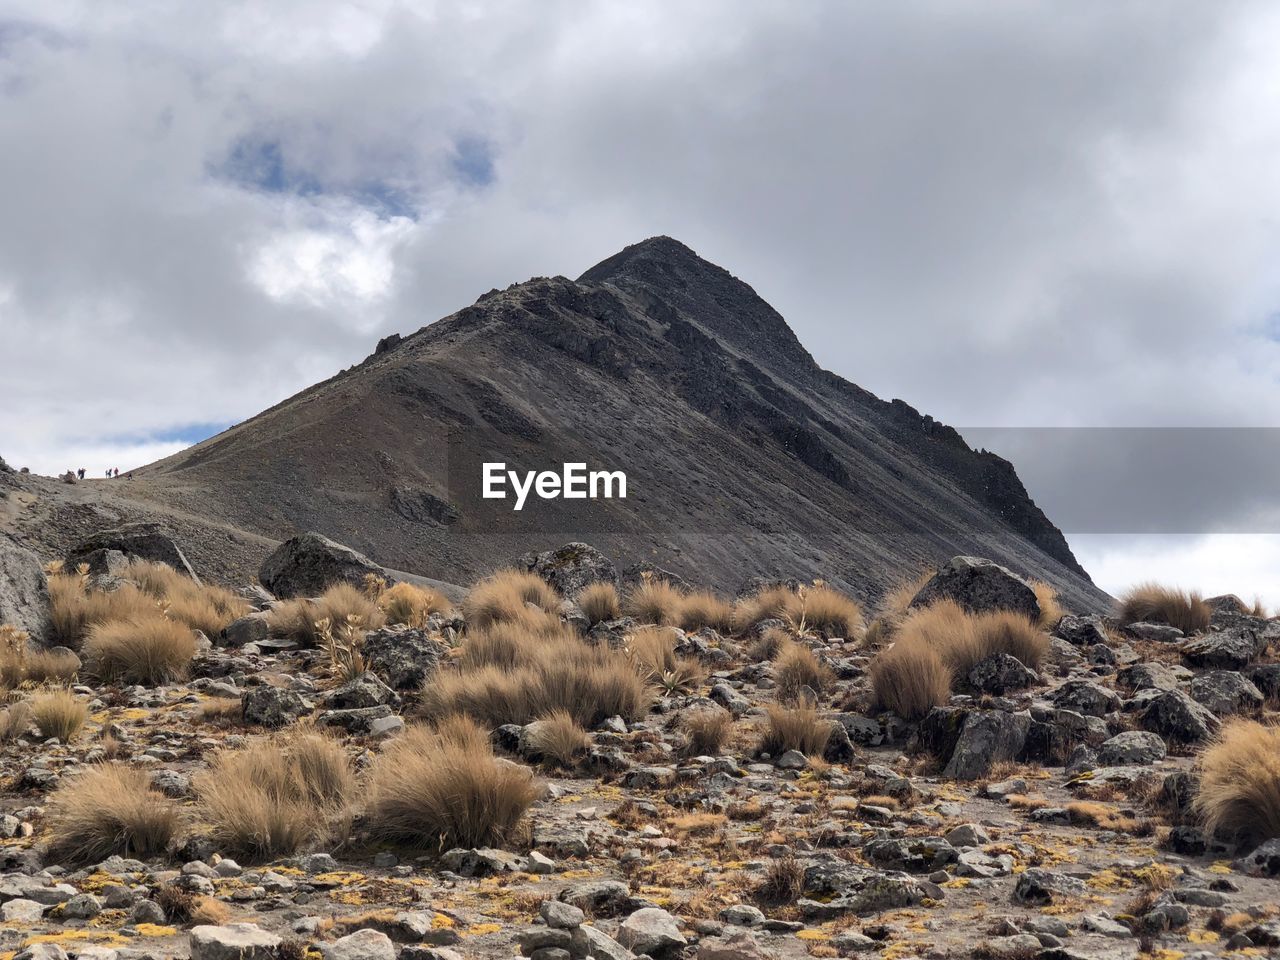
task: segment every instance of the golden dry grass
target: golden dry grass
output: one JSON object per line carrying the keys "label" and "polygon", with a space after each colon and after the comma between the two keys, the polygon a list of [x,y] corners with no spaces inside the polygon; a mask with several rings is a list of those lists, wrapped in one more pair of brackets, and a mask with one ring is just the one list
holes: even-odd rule
{"label": "golden dry grass", "polygon": [[[581,644],[571,629],[558,620],[539,621],[535,619],[497,622],[469,634],[458,657],[459,666],[464,670],[488,666],[511,668],[529,663],[560,651],[568,653]],[[569,644],[568,650],[562,650],[565,644]]]}
{"label": "golden dry grass", "polygon": [[31,717],[44,737],[55,737],[64,742],[69,742],[81,731],[88,716],[88,704],[66,689],[55,689],[36,694],[29,700]]}
{"label": "golden dry grass", "polygon": [[935,706],[945,705],[950,699],[951,672],[935,649],[921,639],[899,639],[892,647],[881,652],[872,660],[869,670],[873,700],[876,708],[891,711],[906,720],[919,720]]}
{"label": "golden dry grass", "polygon": [[355,778],[341,744],[318,733],[302,731],[273,742],[259,741],[241,750],[222,750],[215,753],[207,769],[194,778],[201,821],[206,824],[213,839],[226,849],[259,861],[287,855],[326,841],[345,820],[355,789]]}
{"label": "golden dry grass", "polygon": [[621,603],[617,588],[610,582],[597,582],[588,585],[578,595],[577,602],[584,614],[592,625],[619,618],[621,614]]}
{"label": "golden dry grass", "polygon": [[1049,637],[1026,616],[1012,611],[989,611],[972,617],[973,629],[982,659],[996,653],[1006,653],[1016,658],[1026,666],[1033,669],[1037,668],[1050,649]]}
{"label": "golden dry grass", "polygon": [[813,630],[827,637],[860,639],[865,631],[865,620],[861,605],[848,596],[820,582],[794,594],[787,611],[789,620],[803,632]]}
{"label": "golden dry grass", "polygon": [[733,719],[728,711],[718,707],[709,707],[691,711],[684,716],[681,725],[685,735],[685,752],[691,756],[714,756],[720,754],[732,731]]}
{"label": "golden dry grass", "polygon": [[0,711],[0,743],[7,743],[25,734],[31,725],[32,721],[32,711],[29,703],[25,700],[13,703]]}
{"label": "golden dry grass", "polygon": [[531,756],[539,758],[548,766],[569,769],[587,752],[591,745],[591,738],[565,709],[558,709],[539,719],[532,728],[526,728]]}
{"label": "golden dry grass", "polygon": [[84,644],[86,666],[89,671],[104,681],[156,685],[184,677],[197,650],[193,632],[186,626],[154,612],[146,616],[127,620],[115,620],[97,624],[91,628]]}
{"label": "golden dry grass", "polygon": [[774,673],[779,699],[786,703],[795,702],[800,696],[803,689],[807,687],[820,697],[836,683],[834,673],[807,647],[802,644],[793,642],[784,645],[773,661]]}
{"label": "golden dry grass", "polygon": [[776,628],[769,628],[762,633],[758,639],[751,644],[747,651],[747,655],[750,660],[757,662],[774,659],[792,641],[789,635],[783,630]]}
{"label": "golden dry grass", "polygon": [[740,599],[734,607],[734,627],[737,632],[744,632],[764,620],[769,619],[786,620],[797,598],[796,592],[784,586],[774,586],[765,588],[750,596]]}
{"label": "golden dry grass", "polygon": [[78,648],[86,632],[95,624],[153,616],[160,612],[160,601],[132,584],[126,584],[113,591],[108,592],[86,589],[87,577],[78,574],[58,573],[49,577],[50,613],[55,639],[61,644],[74,649]]}
{"label": "golden dry grass", "polygon": [[1204,822],[1206,833],[1225,837],[1249,844],[1280,836],[1280,727],[1264,725],[1255,721],[1237,718],[1225,722],[1215,740],[1199,756],[1200,788],[1193,807]]}
{"label": "golden dry grass", "polygon": [[135,583],[142,592],[152,597],[170,618],[213,637],[232,621],[248,613],[250,609],[248,602],[225,588],[214,585],[200,584],[164,563],[134,559],[120,572],[122,577]]}
{"label": "golden dry grass", "polygon": [[507,569],[496,572],[471,588],[462,604],[463,614],[470,628],[483,628],[493,623],[520,619],[529,603],[547,613],[554,614],[559,610],[560,598],[557,592],[538,575],[525,571]]}
{"label": "golden dry grass", "polygon": [[767,722],[759,747],[761,751],[775,757],[788,750],[794,749],[810,757],[821,757],[831,734],[831,722],[821,717],[815,707],[805,704],[790,708],[777,704],[771,704],[766,708]]}
{"label": "golden dry grass", "polygon": [[144,859],[163,855],[183,826],[181,807],[152,787],[147,770],[116,763],[93,765],[68,779],[53,793],[48,805],[50,852],[55,859],[76,863],[98,862],[113,854]]}
{"label": "golden dry grass", "polygon": [[1120,601],[1118,615],[1122,623],[1149,622],[1163,623],[1178,628],[1188,635],[1208,628],[1211,611],[1198,592],[1167,587],[1147,581],[1132,588],[1124,594]]}
{"label": "golden dry grass", "polygon": [[628,636],[626,649],[641,677],[663,689],[669,694],[694,687],[704,679],[706,673],[697,662],[678,655],[675,651],[676,635],[670,627],[649,626],[638,629]]}
{"label": "golden dry grass", "polygon": [[1040,615],[1036,624],[1042,629],[1049,630],[1053,628],[1063,616],[1065,612],[1058,600],[1057,592],[1050,584],[1037,580],[1030,580],[1029,583],[1035,594],[1040,610]]}
{"label": "golden dry grass", "polygon": [[316,647],[324,641],[324,624],[335,625],[350,624],[362,631],[377,629],[386,622],[385,615],[374,600],[351,584],[337,582],[314,600],[301,598],[279,602],[268,611],[268,626],[273,635],[290,637],[303,646]]}
{"label": "golden dry grass", "polygon": [[438,591],[403,582],[379,592],[376,602],[389,623],[406,625],[417,628],[423,628],[432,613],[447,614],[453,609],[447,597]]}
{"label": "golden dry grass", "polygon": [[685,597],[679,589],[665,580],[649,577],[636,586],[628,593],[624,607],[625,613],[641,623],[668,626],[678,623]]}
{"label": "golden dry grass", "polygon": [[367,820],[377,836],[422,848],[445,850],[455,847],[500,846],[509,839],[538,794],[535,779],[527,768],[498,760],[493,754],[484,731],[472,724],[470,732],[456,719],[447,731],[420,725],[409,726],[402,735],[389,743],[370,769]]}
{"label": "golden dry grass", "polygon": [[731,633],[733,629],[733,605],[710,590],[696,590],[684,596],[680,604],[677,620],[680,627],[688,632],[707,627],[723,634]]}
{"label": "golden dry grass", "polygon": [[422,690],[421,709],[427,717],[438,718],[460,712],[492,727],[507,723],[524,724],[559,709],[566,710],[582,727],[591,728],[614,714],[634,721],[646,712],[653,695],[626,656],[605,647],[590,647],[576,638],[562,637],[524,646],[509,665],[493,665],[476,655],[458,670],[441,672]]}
{"label": "golden dry grass", "polygon": [[756,897],[763,905],[776,907],[792,904],[804,894],[804,866],[792,855],[771,860],[765,871],[764,877],[756,892]]}

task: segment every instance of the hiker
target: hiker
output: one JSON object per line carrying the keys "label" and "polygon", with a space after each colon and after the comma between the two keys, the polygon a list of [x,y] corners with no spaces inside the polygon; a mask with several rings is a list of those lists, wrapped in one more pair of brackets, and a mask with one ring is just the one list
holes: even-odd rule
{"label": "hiker", "polygon": [[76,472],[79,479],[84,480],[86,471],[83,467],[78,469]]}

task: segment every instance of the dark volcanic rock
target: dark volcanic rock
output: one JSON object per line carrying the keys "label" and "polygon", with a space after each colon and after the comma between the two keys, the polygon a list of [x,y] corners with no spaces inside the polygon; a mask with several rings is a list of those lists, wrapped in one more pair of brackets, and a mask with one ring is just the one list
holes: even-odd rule
{"label": "dark volcanic rock", "polygon": [[359,586],[368,574],[383,576],[386,571],[368,558],[352,549],[314,532],[309,532],[285,541],[264,559],[258,574],[260,583],[278,598],[316,596],[335,583],[344,582]]}
{"label": "dark volcanic rock", "polygon": [[972,667],[967,676],[967,680],[973,688],[981,692],[995,694],[1024,689],[1037,683],[1039,679],[1038,675],[1016,658],[1006,653],[997,653],[980,661]]}
{"label": "dark volcanic rock", "polygon": [[48,612],[49,598],[45,574],[37,557],[5,536],[0,536],[0,624],[9,624],[27,632],[36,644],[44,643],[51,639],[51,625]]}
{"label": "dark volcanic rock", "polygon": [[245,721],[274,729],[280,728],[292,723],[311,712],[311,707],[298,693],[270,686],[262,686],[247,691],[241,696],[242,716]]}
{"label": "dark volcanic rock", "polygon": [[1219,716],[1223,716],[1256,709],[1262,706],[1264,698],[1260,690],[1240,673],[1235,671],[1216,670],[1197,675],[1190,684],[1191,696]]}
{"label": "dark volcanic rock", "polygon": [[972,780],[984,776],[995,762],[1015,759],[1023,751],[1032,722],[1028,714],[1014,714],[998,710],[973,710],[951,707],[935,707],[921,722],[917,735],[921,746],[946,763],[942,776],[955,779]]}
{"label": "dark volcanic rock", "polygon": [[1265,645],[1253,630],[1246,627],[1210,633],[1185,643],[1181,647],[1182,654],[1187,661],[1196,666],[1232,670],[1240,670],[1248,666],[1262,651]]}
{"label": "dark volcanic rock", "polygon": [[982,612],[992,610],[1008,610],[1023,613],[1033,620],[1039,620],[1040,608],[1034,591],[1026,581],[1009,570],[988,559],[960,556],[950,559],[925,585],[911,602],[912,607],[925,606],[938,599],[949,598],[971,612]]}
{"label": "dark volcanic rock", "polygon": [[138,522],[100,531],[78,544],[66,557],[67,569],[75,569],[80,562],[98,551],[119,551],[128,557],[160,562],[166,564],[198,581],[197,576],[180,548],[157,522]]}
{"label": "dark volcanic rock", "polygon": [[1061,618],[1053,631],[1054,635],[1063,639],[1076,646],[1085,647],[1097,644],[1108,644],[1109,640],[1102,619],[1094,615],[1084,616],[1067,615]]}
{"label": "dark volcanic rock", "polygon": [[1184,742],[1198,742],[1208,738],[1216,731],[1219,722],[1216,716],[1205,707],[1192,699],[1180,690],[1171,690],[1163,693],[1151,701],[1141,715],[1141,721],[1144,728],[1168,738]]}
{"label": "dark volcanic rock", "polygon": [[551,551],[523,555],[517,562],[517,566],[539,575],[564,597],[572,599],[585,587],[596,582],[617,583],[619,577],[612,561],[600,551],[586,543],[573,542]]}
{"label": "dark volcanic rock", "polygon": [[1064,684],[1054,692],[1053,701],[1057,707],[1078,712],[1087,716],[1101,717],[1120,708],[1120,698],[1112,691],[1094,682],[1085,680],[1072,680]]}
{"label": "dark volcanic rock", "polygon": [[434,674],[444,653],[444,645],[431,637],[423,630],[409,627],[389,626],[370,632],[366,636],[362,650],[367,667],[392,687],[398,690],[417,689]]}

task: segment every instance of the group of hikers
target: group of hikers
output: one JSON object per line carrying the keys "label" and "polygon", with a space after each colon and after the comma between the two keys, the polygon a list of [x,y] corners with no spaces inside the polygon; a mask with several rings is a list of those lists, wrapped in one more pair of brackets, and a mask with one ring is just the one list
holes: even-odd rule
{"label": "group of hikers", "polygon": [[[105,471],[105,478],[118,478],[120,474],[119,468],[110,468]],[[83,480],[86,475],[86,468],[81,467],[73,471],[68,471],[68,473],[74,473],[78,479]],[[130,472],[129,476],[131,479],[132,475]]]}

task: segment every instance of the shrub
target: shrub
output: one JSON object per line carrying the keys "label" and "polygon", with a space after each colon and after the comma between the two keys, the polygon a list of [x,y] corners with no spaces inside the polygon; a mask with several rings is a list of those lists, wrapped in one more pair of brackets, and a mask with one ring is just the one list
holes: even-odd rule
{"label": "shrub", "polygon": [[57,689],[37,694],[30,701],[31,716],[43,737],[55,737],[64,742],[68,742],[76,736],[84,725],[88,715],[87,703],[75,697],[68,689]]}
{"label": "shrub", "polygon": [[1118,614],[1122,624],[1141,622],[1156,622],[1175,627],[1190,635],[1208,628],[1211,610],[1198,593],[1171,588],[1148,582],[1134,587],[1122,597]]}
{"label": "shrub", "polygon": [[797,599],[796,593],[787,587],[779,585],[765,588],[753,595],[740,599],[734,608],[734,627],[739,632],[743,632],[766,619],[786,620]]}
{"label": "shrub", "polygon": [[496,759],[482,730],[459,737],[457,720],[452,736],[422,725],[410,726],[401,736],[390,742],[374,763],[369,778],[368,820],[374,832],[386,839],[439,850],[493,846],[508,842],[519,822],[538,795],[534,779],[529,769]]}
{"label": "shrub", "polygon": [[258,742],[240,750],[221,750],[214,755],[207,770],[194,779],[202,820],[208,824],[213,839],[225,848],[255,859],[269,859],[290,854],[327,840],[334,831],[335,824],[343,820],[356,785],[346,756],[339,744],[314,732],[295,733],[278,743]]}
{"label": "shrub", "polygon": [[395,585],[381,592],[377,599],[378,605],[385,615],[388,622],[420,628],[424,626],[432,613],[448,613],[453,608],[447,597],[438,591],[403,582]]}
{"label": "shrub", "polygon": [[732,728],[732,715],[720,707],[692,710],[684,716],[682,724],[686,738],[686,752],[692,756],[713,756],[718,754],[726,743]]}
{"label": "shrub", "polygon": [[881,652],[872,660],[869,670],[873,700],[875,708],[889,710],[906,720],[921,719],[932,707],[946,705],[950,700],[951,672],[935,650],[919,639],[900,640],[888,649]]}
{"label": "shrub", "polygon": [[1280,727],[1266,726],[1255,721],[1236,718],[1225,722],[1214,742],[1204,750],[1199,759],[1200,786],[1193,807],[1203,820],[1207,835],[1221,835],[1245,844],[1256,844],[1271,838],[1280,837]]}
{"label": "shrub", "polygon": [[48,816],[52,836],[51,851],[55,859],[79,863],[98,862],[114,854],[145,859],[163,854],[182,826],[180,807],[152,786],[149,773],[144,769],[113,763],[92,766],[63,783],[50,798]]}
{"label": "shrub", "polygon": [[555,614],[559,609],[560,598],[556,591],[538,575],[525,571],[506,569],[497,572],[473,586],[463,601],[463,612],[469,627],[482,628],[493,623],[520,619],[529,603],[547,613]]}
{"label": "shrub", "polygon": [[680,627],[688,632],[707,627],[723,634],[732,633],[734,622],[734,613],[732,604],[710,591],[700,590],[688,594],[681,600],[677,619]]}
{"label": "shrub", "polygon": [[627,598],[625,609],[627,614],[642,623],[669,626],[677,623],[684,601],[684,596],[680,590],[665,580],[654,578],[647,578],[631,590]]}
{"label": "shrub", "polygon": [[801,630],[812,629],[825,636],[855,639],[861,638],[865,630],[865,622],[862,608],[857,602],[843,594],[821,583],[805,588],[791,600],[788,610],[789,619]]}
{"label": "shrub", "polygon": [[613,584],[606,582],[595,582],[586,587],[578,594],[577,603],[592,625],[602,622],[616,619],[621,616],[621,605],[617,589]]}
{"label": "shrub", "polygon": [[1040,580],[1031,580],[1030,584],[1035,594],[1040,610],[1040,616],[1036,624],[1042,629],[1049,630],[1056,626],[1059,620],[1064,616],[1065,612],[1058,600],[1057,591],[1050,585]]}
{"label": "shrub", "polygon": [[785,645],[774,660],[774,671],[779,699],[792,703],[800,697],[802,689],[807,686],[820,697],[834,682],[834,674],[807,646],[793,642]]}
{"label": "shrub", "polygon": [[606,647],[591,647],[574,638],[529,648],[515,667],[483,664],[450,672],[440,672],[422,692],[421,708],[425,716],[437,718],[460,712],[492,727],[508,723],[524,724],[562,708],[580,724],[589,729],[614,714],[634,721],[646,712],[652,697],[645,683],[625,656]]}
{"label": "shrub", "polygon": [[32,724],[32,712],[30,704],[26,701],[18,701],[0,711],[0,743],[6,743],[24,735]]}
{"label": "shrub", "polygon": [[376,603],[354,586],[345,582],[334,584],[313,600],[299,598],[278,603],[268,612],[268,625],[272,633],[291,637],[303,646],[314,647],[324,642],[324,624],[334,625],[349,624],[364,631],[376,629],[385,623],[385,616]]}
{"label": "shrub", "polygon": [[831,722],[821,718],[813,705],[803,704],[790,708],[772,703],[766,708],[767,726],[760,742],[760,751],[775,757],[793,748],[810,757],[821,756],[831,735]]}
{"label": "shrub", "polygon": [[86,667],[104,681],[157,685],[184,677],[196,650],[195,637],[189,628],[153,612],[145,617],[97,624],[91,628],[85,643]]}
{"label": "shrub", "polygon": [[541,758],[544,763],[563,768],[570,768],[591,746],[590,737],[566,710],[558,709],[539,719],[532,727],[528,727],[528,746],[532,757]]}

